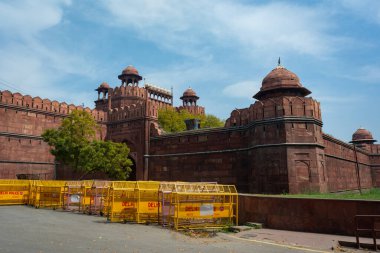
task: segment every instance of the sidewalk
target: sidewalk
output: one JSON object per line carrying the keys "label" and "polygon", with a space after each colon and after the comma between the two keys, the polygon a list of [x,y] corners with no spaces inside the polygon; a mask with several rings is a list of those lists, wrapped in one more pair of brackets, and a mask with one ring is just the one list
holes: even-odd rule
{"label": "sidewalk", "polygon": [[[372,251],[365,249],[360,250],[349,247],[343,247],[339,245],[339,241],[356,243],[356,237],[312,233],[267,229],[254,229],[232,234],[225,234],[225,236],[236,239],[241,240],[274,245],[281,247],[298,249],[313,252],[372,252]],[[374,242],[369,238],[360,238],[360,243],[367,243],[371,244]]]}

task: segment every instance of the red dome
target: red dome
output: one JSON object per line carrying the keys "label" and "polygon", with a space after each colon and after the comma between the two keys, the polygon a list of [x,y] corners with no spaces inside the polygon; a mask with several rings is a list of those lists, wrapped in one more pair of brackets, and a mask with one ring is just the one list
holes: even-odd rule
{"label": "red dome", "polygon": [[122,72],[122,74],[129,75],[138,75],[139,77],[139,73],[137,69],[131,65],[127,66]]}
{"label": "red dome", "polygon": [[109,84],[105,82],[104,82],[100,84],[99,88],[110,88]]}
{"label": "red dome", "polygon": [[183,94],[183,97],[186,97],[197,96],[196,93],[193,89],[189,87],[188,90],[187,88]]}
{"label": "red dome", "polygon": [[274,69],[263,79],[262,84],[261,91],[273,89],[283,87],[302,87],[302,86],[299,79],[297,75],[292,72],[281,66],[279,66]]}
{"label": "red dome", "polygon": [[352,136],[352,140],[353,142],[358,141],[374,141],[373,137],[370,131],[367,130],[363,128],[359,128]]}
{"label": "red dome", "polygon": [[273,96],[274,93],[278,94],[289,95],[306,96],[312,93],[307,89],[303,87],[298,76],[292,72],[283,67],[279,65],[274,69],[263,79],[261,88],[259,92],[253,96],[257,99],[265,98],[269,96]]}
{"label": "red dome", "polygon": [[190,100],[188,99],[195,101],[199,99],[199,98],[196,93],[193,89],[189,87],[189,88],[184,91],[186,92],[184,92],[182,97],[179,98],[182,100]]}

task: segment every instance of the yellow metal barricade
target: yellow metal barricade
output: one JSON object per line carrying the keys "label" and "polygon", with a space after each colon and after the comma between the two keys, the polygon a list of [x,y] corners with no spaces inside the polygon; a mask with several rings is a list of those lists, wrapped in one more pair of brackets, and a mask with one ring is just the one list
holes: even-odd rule
{"label": "yellow metal barricade", "polygon": [[159,205],[158,200],[158,194],[159,182],[153,181],[126,181],[124,182],[112,182],[109,196],[110,206],[108,214],[108,220],[112,222],[124,221],[125,222],[147,223],[158,222],[158,209]]}
{"label": "yellow metal barricade", "polygon": [[238,196],[235,186],[231,185],[205,184],[191,184],[177,184],[176,183],[170,198],[170,208],[172,211],[169,216],[169,225],[173,227],[177,230],[186,229],[193,229],[216,228],[229,226],[238,223]]}
{"label": "yellow metal barricade", "polygon": [[163,226],[165,227],[169,225],[169,217],[174,214],[174,209],[170,206],[171,195],[174,189],[175,184],[180,182],[161,182],[159,187],[158,196],[159,207],[158,212],[158,223]]}
{"label": "yellow metal barricade", "polygon": [[0,205],[20,205],[27,204],[28,202],[30,190],[30,181],[28,180],[6,180],[2,179],[4,180],[0,180]]}
{"label": "yellow metal barricade", "polygon": [[119,222],[134,221],[137,209],[136,186],[136,181],[113,181],[111,185],[108,197],[106,202],[108,203],[105,212],[107,215],[108,221],[113,222]]}
{"label": "yellow metal barricade", "polygon": [[111,181],[102,181],[94,180],[91,186],[84,186],[85,190],[85,197],[83,198],[83,202],[84,212],[90,214],[101,215],[102,217],[104,213],[104,209],[107,209],[109,189],[111,184]]}
{"label": "yellow metal barricade", "polygon": [[160,182],[154,181],[137,181],[136,186],[137,196],[138,200],[137,202],[137,206],[136,223],[157,223],[158,221],[159,208],[158,193]]}
{"label": "yellow metal barricade", "polygon": [[28,205],[33,206],[35,206],[36,202],[37,189],[37,185],[39,185],[40,180],[31,180],[29,188],[29,192]]}
{"label": "yellow metal barricade", "polygon": [[169,226],[169,217],[174,215],[174,208],[175,206],[171,204],[172,193],[175,192],[177,188],[181,185],[198,185],[217,184],[217,182],[192,182],[170,181],[166,181],[168,182],[162,181],[164,182],[160,182],[159,190],[158,194],[159,206],[158,212],[159,210],[158,219],[158,223],[164,227]]}
{"label": "yellow metal barricade", "polygon": [[69,211],[82,211],[84,210],[83,205],[86,194],[85,189],[86,191],[86,187],[90,187],[94,181],[90,180],[85,180],[83,181],[68,181],[65,183],[64,190],[63,205],[63,209]]}
{"label": "yellow metal barricade", "polygon": [[34,205],[36,208],[43,207],[50,207],[54,209],[62,207],[63,203],[64,188],[65,188],[66,181],[50,180],[45,180],[47,181],[39,180],[41,181],[37,181],[35,186],[36,192],[35,196]]}

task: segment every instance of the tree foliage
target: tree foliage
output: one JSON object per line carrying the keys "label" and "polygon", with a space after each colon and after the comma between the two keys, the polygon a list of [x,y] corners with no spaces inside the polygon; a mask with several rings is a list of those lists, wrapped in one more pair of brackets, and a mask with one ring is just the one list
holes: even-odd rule
{"label": "tree foliage", "polygon": [[112,178],[121,179],[126,179],[131,171],[132,162],[128,159],[129,149],[126,144],[100,141],[96,140],[96,133],[99,129],[97,124],[90,114],[84,111],[75,110],[66,118],[62,122],[61,126],[57,129],[48,129],[42,134],[43,140],[49,144],[52,148],[51,153],[55,156],[56,160],[73,168],[74,170],[86,173],[91,173],[99,171],[103,172]]}
{"label": "tree foliage", "polygon": [[222,120],[215,116],[211,114],[208,114],[202,118],[201,119],[201,128],[209,128],[218,127],[222,127],[224,126],[224,122]]}
{"label": "tree foliage", "polygon": [[185,121],[187,119],[195,119],[195,118],[200,120],[200,127],[203,128],[221,127],[224,126],[224,122],[215,116],[210,114],[204,115],[195,115],[186,110],[182,110],[178,111],[174,108],[167,108],[159,110],[158,119],[159,124],[163,129],[166,132],[172,133],[184,131],[186,130],[186,126]]}
{"label": "tree foliage", "polygon": [[79,160],[80,161],[79,166],[85,171],[90,173],[96,171],[101,171],[108,175],[110,178],[114,178],[124,180],[128,178],[131,170],[132,163],[130,159],[127,159],[130,151],[125,143],[116,143],[108,141],[93,141],[88,145],[83,148],[80,153]]}

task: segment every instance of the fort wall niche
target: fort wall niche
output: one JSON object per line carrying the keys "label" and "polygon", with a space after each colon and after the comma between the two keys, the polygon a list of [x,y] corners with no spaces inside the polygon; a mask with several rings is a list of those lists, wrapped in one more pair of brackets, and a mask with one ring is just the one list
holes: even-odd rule
{"label": "fort wall niche", "polygon": [[322,147],[310,144],[303,146],[291,146],[287,148],[289,188],[289,193],[301,193],[324,192],[328,192],[327,181],[328,181],[327,176],[326,169],[324,165],[324,152]]}

